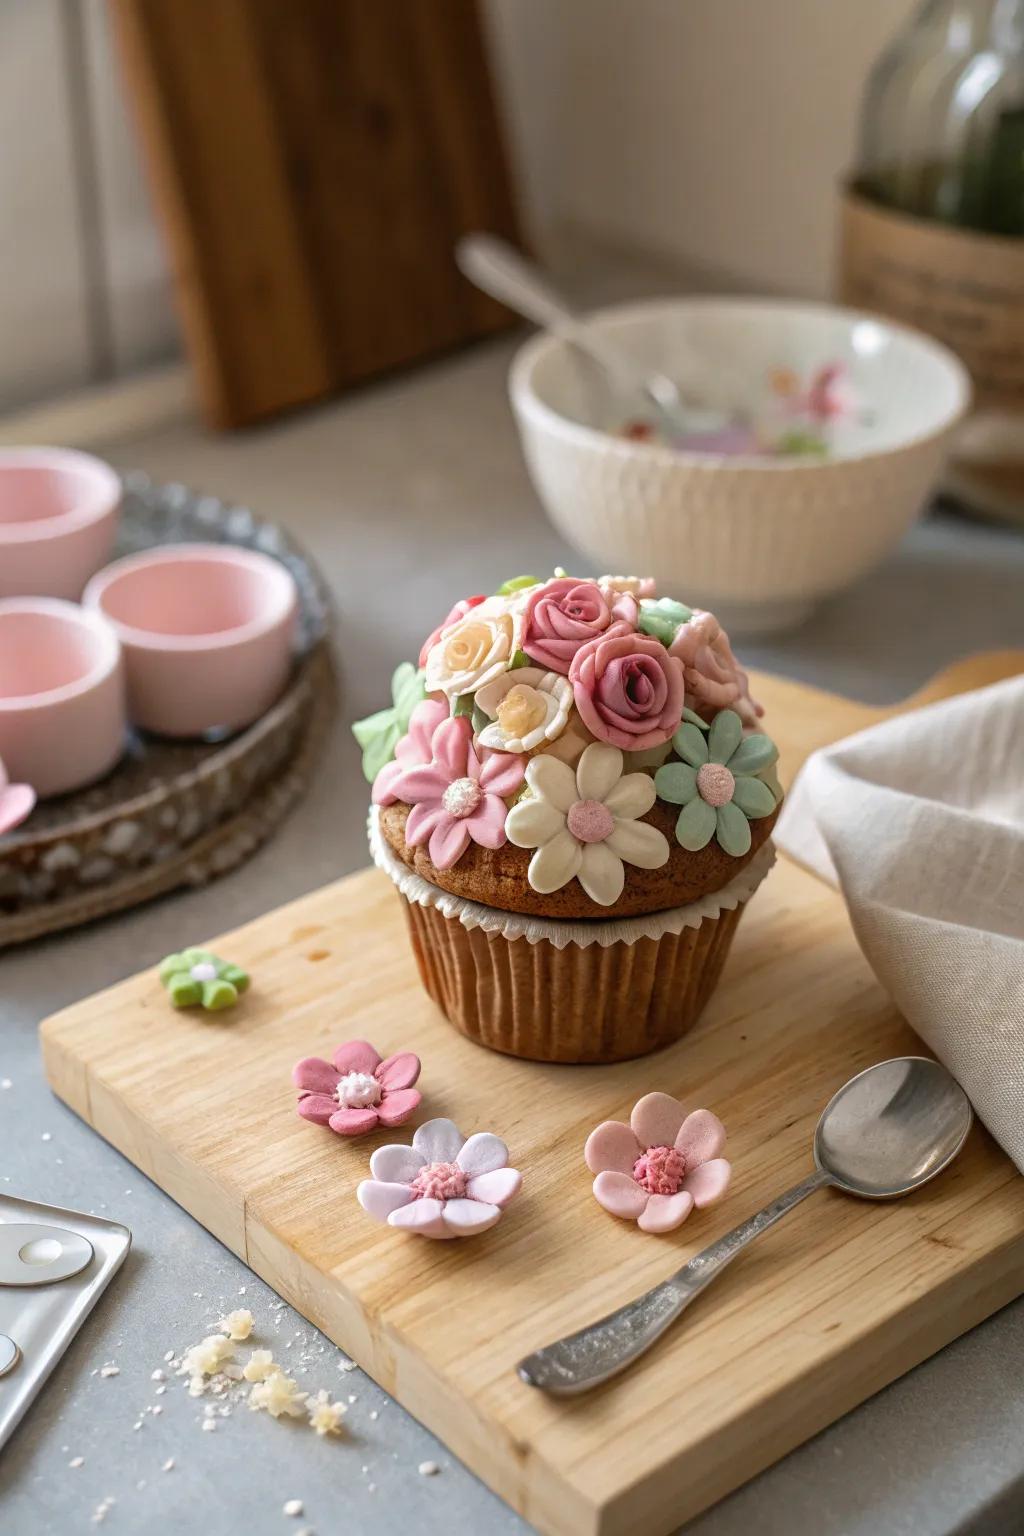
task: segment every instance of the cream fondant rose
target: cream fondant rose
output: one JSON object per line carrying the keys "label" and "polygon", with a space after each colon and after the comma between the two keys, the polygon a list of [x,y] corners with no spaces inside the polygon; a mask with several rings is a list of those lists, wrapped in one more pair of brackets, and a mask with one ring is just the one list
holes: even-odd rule
{"label": "cream fondant rose", "polygon": [[517,618],[512,612],[492,610],[488,600],[442,631],[441,636],[431,648],[426,659],[426,688],[429,693],[442,692],[451,700],[476,691],[507,672],[515,652],[517,639]]}
{"label": "cream fondant rose", "polygon": [[477,735],[480,746],[518,753],[529,752],[559,737],[565,729],[573,703],[573,690],[565,677],[536,668],[523,667],[503,674],[477,692],[475,702],[491,722]]}

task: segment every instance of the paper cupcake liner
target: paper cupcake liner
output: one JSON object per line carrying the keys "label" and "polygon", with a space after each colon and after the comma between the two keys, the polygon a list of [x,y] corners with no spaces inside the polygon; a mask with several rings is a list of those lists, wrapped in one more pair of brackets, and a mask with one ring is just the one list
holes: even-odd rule
{"label": "paper cupcake liner", "polygon": [[696,1022],[719,978],[744,906],[776,857],[769,843],[729,886],[700,901],[642,918],[595,920],[589,924],[529,918],[452,896],[410,871],[385,843],[373,814],[369,840],[374,861],[394,881],[400,895],[424,988],[458,1030],[484,1047],[522,1058],[559,1063],[607,1063],[646,1054],[678,1039]]}

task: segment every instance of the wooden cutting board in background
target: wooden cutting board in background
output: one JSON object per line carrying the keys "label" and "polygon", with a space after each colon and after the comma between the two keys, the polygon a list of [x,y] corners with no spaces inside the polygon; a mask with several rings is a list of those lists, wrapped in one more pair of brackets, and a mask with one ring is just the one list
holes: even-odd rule
{"label": "wooden cutting board in background", "polygon": [[[348,876],[212,943],[253,973],[253,988],[233,1015],[174,1014],[152,969],[49,1019],[40,1027],[45,1066],[54,1091],[341,1347],[546,1536],[662,1536],[1018,1295],[1024,1287],[1024,1180],[979,1126],[951,1170],[909,1198],[884,1205],[822,1191],[759,1240],[629,1374],[580,1399],[552,1401],[518,1381],[513,1366],[523,1354],[606,1313],[655,1283],[809,1171],[812,1130],[821,1108],[847,1078],[875,1061],[923,1049],[878,985],[857,946],[841,896],[783,857],[744,915],[720,985],[695,1031],[657,1056],[607,1067],[552,1067],[489,1054],[454,1032],[421,989],[394,887],[375,869]],[[431,1243],[372,1223],[353,1198],[373,1146],[409,1135],[383,1132],[352,1145],[296,1117],[291,1064],[356,1036],[422,1056],[423,1118],[447,1114],[467,1133],[490,1128],[503,1136],[524,1176],[524,1191],[491,1233],[464,1243]],[[655,1087],[716,1109],[727,1125],[735,1178],[727,1199],[665,1238],[650,1238],[598,1208],[581,1155],[587,1132]],[[809,750],[891,714],[781,679],[755,676],[787,783]],[[908,708],[1021,671],[1024,656],[1008,654],[964,661],[902,707]],[[200,940],[170,926],[168,941]]]}
{"label": "wooden cutting board in background", "polygon": [[477,12],[471,0],[111,0],[126,79],[169,249],[182,319],[205,415],[213,427],[236,427],[447,349],[507,324],[509,315],[460,276],[451,257],[455,239],[470,228],[485,228],[516,238],[515,216]]}

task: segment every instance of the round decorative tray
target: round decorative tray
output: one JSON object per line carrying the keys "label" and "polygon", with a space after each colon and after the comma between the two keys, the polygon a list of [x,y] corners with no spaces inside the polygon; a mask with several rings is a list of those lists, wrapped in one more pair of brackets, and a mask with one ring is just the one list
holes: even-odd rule
{"label": "round decorative tray", "polygon": [[229,739],[179,742],[131,731],[124,758],[104,780],[83,790],[41,803],[24,827],[0,840],[0,948],[121,910],[184,885],[201,885],[239,865],[268,837],[305,791],[314,762],[330,728],[336,701],[336,685],[330,652],[331,603],[326,586],[314,563],[283,530],[248,511],[178,485],[156,485],[138,473],[125,475],[125,497],[115,554],[122,555],[160,544],[197,541],[238,544],[280,559],[295,578],[301,596],[294,672],[286,692],[262,719]]}

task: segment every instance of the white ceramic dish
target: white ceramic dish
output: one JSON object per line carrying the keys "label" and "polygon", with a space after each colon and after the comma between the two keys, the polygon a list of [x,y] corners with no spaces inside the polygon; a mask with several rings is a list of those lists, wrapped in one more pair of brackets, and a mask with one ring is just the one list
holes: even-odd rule
{"label": "white ceramic dish", "polygon": [[826,305],[772,300],[696,298],[652,302],[600,311],[590,322],[646,366],[669,373],[702,404],[732,412],[752,402],[771,368],[790,368],[803,378],[825,363],[841,361],[871,417],[838,425],[830,458],[724,457],[623,440],[614,434],[629,408],[601,396],[569,345],[554,335],[537,335],[522,347],[511,365],[510,394],[531,476],[552,523],[601,571],[657,575],[661,588],[712,610],[729,629],[751,633],[799,624],[820,600],[852,583],[882,561],[916,518],[942,467],[950,436],[971,402],[968,374],[952,352],[915,331],[867,315]]}

